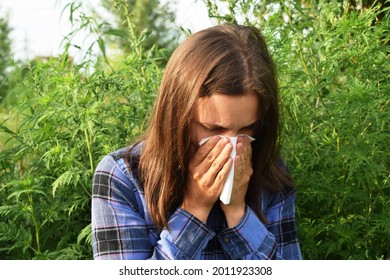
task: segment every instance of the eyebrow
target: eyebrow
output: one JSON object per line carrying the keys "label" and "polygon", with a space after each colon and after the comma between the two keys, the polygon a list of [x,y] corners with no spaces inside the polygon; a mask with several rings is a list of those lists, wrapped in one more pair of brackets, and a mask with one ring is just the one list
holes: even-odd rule
{"label": "eyebrow", "polygon": [[[229,129],[220,125],[214,124],[205,123],[197,122],[201,125],[208,129],[209,129],[213,130],[222,129],[220,130]],[[257,124],[258,126],[259,120],[256,120],[256,121],[244,127],[240,128],[241,129],[245,129],[252,128],[256,127]]]}

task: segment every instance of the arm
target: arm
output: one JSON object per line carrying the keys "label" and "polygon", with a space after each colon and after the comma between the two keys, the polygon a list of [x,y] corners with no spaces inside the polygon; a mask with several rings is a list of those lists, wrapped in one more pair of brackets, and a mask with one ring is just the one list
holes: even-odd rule
{"label": "arm", "polygon": [[250,208],[246,206],[246,211],[240,223],[235,227],[226,229],[218,235],[218,237],[225,251],[233,259],[302,259],[300,248],[297,237],[297,229],[295,221],[295,190],[292,190],[289,194],[272,204],[265,210],[265,214],[270,224],[264,225]]}
{"label": "arm", "polygon": [[158,235],[147,215],[141,196],[136,187],[138,181],[131,173],[127,177],[112,156],[106,156],[97,167],[94,175],[92,201],[92,221],[93,253],[95,259],[199,259],[201,252],[215,233],[207,228],[193,216],[181,209],[172,214],[168,223],[171,231],[165,229]]}
{"label": "arm", "polygon": [[208,243],[216,234],[194,216],[180,207],[169,219],[168,223],[170,230],[164,229],[160,235],[161,238],[158,242],[153,254],[152,259],[171,259],[182,260],[201,259],[201,254],[205,249]]}

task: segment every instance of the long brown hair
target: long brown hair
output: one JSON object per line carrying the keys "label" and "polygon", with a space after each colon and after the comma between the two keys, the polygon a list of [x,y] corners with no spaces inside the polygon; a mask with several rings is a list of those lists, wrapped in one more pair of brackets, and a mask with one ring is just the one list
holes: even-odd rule
{"label": "long brown hair", "polygon": [[140,181],[144,188],[146,201],[150,214],[157,228],[167,227],[168,217],[180,204],[187,185],[188,167],[190,156],[190,125],[197,98],[217,93],[236,95],[255,93],[259,98],[260,109],[259,123],[254,136],[257,140],[252,143],[254,172],[247,191],[246,201],[264,222],[260,206],[261,189],[265,188],[271,191],[281,191],[283,185],[291,185],[289,176],[279,165],[279,149],[278,145],[279,125],[279,106],[277,77],[275,67],[263,37],[257,28],[230,24],[224,24],[205,29],[190,36],[176,49],[169,60],[161,82],[158,95],[144,139],[139,164]]}

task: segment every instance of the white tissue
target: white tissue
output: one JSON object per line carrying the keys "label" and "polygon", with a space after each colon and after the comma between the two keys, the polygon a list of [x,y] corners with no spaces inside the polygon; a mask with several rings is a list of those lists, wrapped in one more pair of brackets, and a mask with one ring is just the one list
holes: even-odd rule
{"label": "white tissue", "polygon": [[[220,200],[226,205],[230,203],[232,191],[234,180],[234,173],[235,167],[234,160],[236,156],[236,150],[237,140],[239,136],[247,136],[250,140],[251,142],[255,140],[255,138],[245,134],[241,134],[235,137],[229,137],[221,135],[217,135],[222,138],[225,137],[229,139],[233,146],[233,148],[230,156],[233,160],[233,163],[228,175],[224,184],[223,189],[220,195]],[[200,146],[207,142],[209,139],[213,137],[213,136],[202,139],[199,143]]]}

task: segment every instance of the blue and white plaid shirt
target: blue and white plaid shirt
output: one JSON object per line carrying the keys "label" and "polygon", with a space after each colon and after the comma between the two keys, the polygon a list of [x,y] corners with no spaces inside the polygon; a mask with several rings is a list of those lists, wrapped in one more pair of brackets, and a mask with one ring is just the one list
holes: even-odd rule
{"label": "blue and white plaid shirt", "polygon": [[301,252],[297,237],[297,229],[295,219],[295,190],[291,189],[290,193],[273,193],[263,192],[261,205],[268,222],[265,226],[248,206],[240,224],[233,228],[227,228],[224,215],[218,204],[213,208],[205,224],[183,209],[179,208],[171,215],[168,222],[170,229],[157,230],[150,217],[145,201],[144,192],[139,182],[137,168],[132,168],[133,172],[129,172],[129,167],[125,160],[127,149],[122,149],[104,157],[96,169],[93,184],[92,209],[93,253],[95,259],[210,259],[214,260],[221,259],[302,259]]}

